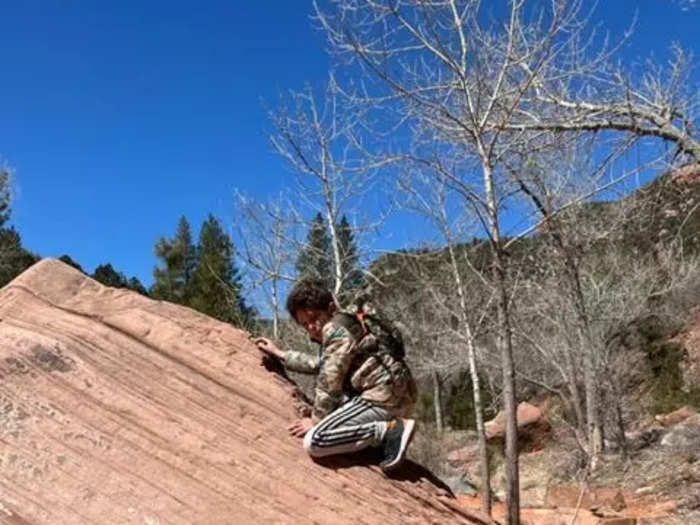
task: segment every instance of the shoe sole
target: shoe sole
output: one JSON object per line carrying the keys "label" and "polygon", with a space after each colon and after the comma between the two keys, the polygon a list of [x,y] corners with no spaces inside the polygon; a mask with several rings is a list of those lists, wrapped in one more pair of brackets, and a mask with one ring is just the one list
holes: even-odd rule
{"label": "shoe sole", "polygon": [[381,469],[385,472],[395,469],[402,463],[406,452],[415,432],[415,420],[411,419],[409,420],[403,420],[404,424],[404,430],[402,434],[401,442],[399,452],[394,460],[390,463],[381,466]]}

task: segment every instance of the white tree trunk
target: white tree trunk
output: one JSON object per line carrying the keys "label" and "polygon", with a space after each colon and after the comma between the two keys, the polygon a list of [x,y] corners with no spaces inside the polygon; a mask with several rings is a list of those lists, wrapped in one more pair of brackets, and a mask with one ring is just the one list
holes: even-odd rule
{"label": "white tree trunk", "polygon": [[512,351],[512,337],[509,310],[509,303],[506,272],[504,266],[500,228],[498,217],[498,206],[495,193],[493,169],[485,155],[482,154],[483,181],[488,209],[488,216],[493,262],[493,276],[498,296],[497,306],[498,316],[498,346],[500,350],[503,382],[503,401],[506,423],[505,449],[506,473],[506,524],[511,525],[520,525],[519,483],[519,463],[517,441],[517,405],[515,397],[515,372]]}
{"label": "white tree trunk", "polygon": [[437,371],[433,370],[432,374],[433,378],[433,398],[435,418],[436,425],[438,433],[442,433],[444,426],[442,407],[442,389],[441,380]]}
{"label": "white tree trunk", "polygon": [[272,294],[271,301],[272,305],[273,323],[273,338],[278,341],[279,339],[279,305],[278,288],[278,284],[276,280],[273,280],[272,287]]}
{"label": "white tree trunk", "polygon": [[482,510],[489,515],[491,515],[492,505],[491,495],[490,476],[484,419],[483,402],[482,404],[480,381],[476,361],[475,350],[471,330],[467,326],[468,332],[468,340],[467,338],[470,374],[472,383],[475,415],[477,431],[480,462],[480,473],[481,477],[480,494],[482,506]]}
{"label": "white tree trunk", "polygon": [[[447,235],[449,254],[458,296],[460,303],[460,312],[461,322],[467,345],[467,352],[471,381],[478,440],[480,463],[480,472],[481,476],[480,493],[483,511],[490,516],[492,504],[491,497],[490,477],[483,411],[480,382],[476,360],[473,334],[470,323],[465,291],[451,237]],[[445,220],[445,227],[448,227]]]}

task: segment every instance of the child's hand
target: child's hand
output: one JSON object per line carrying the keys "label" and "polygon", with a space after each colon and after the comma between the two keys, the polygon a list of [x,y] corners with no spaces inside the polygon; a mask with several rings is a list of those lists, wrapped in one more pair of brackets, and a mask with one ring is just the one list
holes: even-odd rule
{"label": "child's hand", "polygon": [[308,431],[312,428],[313,424],[311,418],[305,418],[294,421],[288,428],[289,433],[293,436],[303,438]]}
{"label": "child's hand", "polygon": [[284,354],[272,341],[268,339],[263,337],[252,339],[253,343],[257,346],[259,350],[266,354],[278,358],[276,359],[284,360]]}

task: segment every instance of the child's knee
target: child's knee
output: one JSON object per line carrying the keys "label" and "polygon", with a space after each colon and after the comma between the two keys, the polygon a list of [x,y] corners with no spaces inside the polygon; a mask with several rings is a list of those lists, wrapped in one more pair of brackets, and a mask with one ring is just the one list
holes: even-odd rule
{"label": "child's knee", "polygon": [[319,453],[318,447],[316,446],[315,439],[316,427],[312,427],[305,435],[303,441],[303,447],[306,452],[312,457],[316,457]]}
{"label": "child's knee", "polygon": [[313,427],[305,434],[303,441],[303,447],[309,456],[316,458],[321,458],[335,453],[331,448],[325,447],[321,444],[323,441],[323,432],[317,427]]}

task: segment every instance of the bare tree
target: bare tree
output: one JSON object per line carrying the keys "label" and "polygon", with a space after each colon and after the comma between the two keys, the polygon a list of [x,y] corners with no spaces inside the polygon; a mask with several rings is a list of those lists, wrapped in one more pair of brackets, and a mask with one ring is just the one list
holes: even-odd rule
{"label": "bare tree", "polygon": [[[519,298],[515,335],[521,344],[543,358],[545,364],[542,370],[554,368],[569,391],[566,397],[558,386],[552,389],[557,391],[575,416],[579,445],[588,458],[588,468],[593,471],[604,444],[603,436],[614,436],[622,452],[627,452],[623,412],[624,373],[619,354],[610,346],[610,335],[645,315],[652,315],[657,302],[653,298],[677,288],[675,276],[683,273],[667,254],[667,250],[644,238],[642,244],[651,246],[639,249],[640,237],[649,237],[652,233],[645,224],[653,214],[649,205],[657,199],[656,191],[646,189],[613,201],[590,202],[584,198],[612,187],[649,166],[635,164],[632,170],[608,169],[608,164],[623,150],[614,151],[603,161],[591,155],[590,145],[578,143],[571,145],[563,144],[556,155],[531,155],[514,166],[512,176],[538,213],[537,252],[533,258],[531,270]],[[584,369],[585,404],[580,394],[576,371]],[[600,175],[607,170],[616,174],[611,181]],[[673,252],[682,261],[682,253],[674,248]],[[548,379],[541,379],[542,383],[552,385]],[[553,216],[550,210],[559,210]]]}
{"label": "bare tree", "polygon": [[237,211],[240,217],[238,221],[242,249],[238,255],[246,266],[250,289],[254,291],[260,290],[272,315],[273,327],[272,334],[275,339],[280,339],[281,298],[286,283],[294,279],[293,267],[297,252],[297,239],[294,231],[295,223],[289,212],[289,205],[281,194],[276,200],[265,203],[256,202],[240,193],[236,193]]}
{"label": "bare tree", "polygon": [[[572,310],[577,341],[575,345],[566,345],[568,351],[564,353],[566,376],[576,418],[580,441],[586,425],[585,440],[590,470],[595,470],[603,445],[603,427],[600,411],[601,407],[600,374],[603,369],[598,359],[602,352],[601,343],[593,337],[591,325],[593,321],[587,309],[581,267],[587,247],[593,247],[604,238],[618,237],[627,219],[625,206],[607,207],[602,203],[598,205],[601,215],[597,220],[587,216],[586,207],[593,207],[587,200],[605,189],[611,189],[642,169],[644,165],[617,174],[611,181],[603,175],[627,149],[629,142],[620,144],[600,161],[594,158],[596,140],[580,140],[575,135],[574,139],[563,137],[555,151],[526,152],[522,155],[511,155],[514,164],[507,160],[511,177],[536,212],[541,234],[540,239],[553,250],[544,260],[549,261],[559,277],[560,286],[568,293],[570,307],[562,311]],[[582,413],[582,400],[574,372],[575,355],[583,355],[586,417]],[[583,232],[574,226],[585,220],[595,226]]]}
{"label": "bare tree", "polygon": [[[362,124],[364,112],[361,106],[352,104],[349,98],[339,88],[332,74],[323,92],[319,96],[310,85],[300,92],[292,92],[287,103],[283,101],[278,110],[270,113],[270,119],[275,129],[270,139],[274,148],[289,164],[297,175],[297,187],[295,195],[298,202],[294,209],[298,218],[309,215],[305,210],[320,213],[324,219],[330,235],[333,291],[337,298],[349,276],[348,266],[342,245],[339,224],[342,215],[359,208],[363,196],[375,189],[372,174],[373,167],[368,162],[362,142]],[[352,226],[356,235],[372,227],[368,220]]]}
{"label": "bare tree", "polygon": [[451,146],[480,170],[483,182],[479,188],[467,183],[462,175],[452,180],[455,186],[479,196],[481,216],[491,244],[493,278],[498,294],[499,346],[501,350],[506,433],[508,523],[519,523],[519,493],[511,319],[508,292],[508,261],[505,255],[501,222],[504,200],[511,189],[504,175],[503,162],[514,149],[538,149],[564,133],[609,130],[670,140],[676,144],[680,155],[698,158],[698,143],[692,136],[694,102],[681,95],[684,55],[671,64],[669,82],[660,82],[661,75],[650,73],[636,87],[624,72],[610,64],[615,47],[598,46],[588,23],[590,14],[583,12],[583,0],[527,3],[523,0],[508,1],[506,20],[493,19],[483,12],[480,0],[391,1],[369,0],[332,0],[316,7],[316,15],[336,52],[358,59],[359,66],[381,82],[382,93],[377,93],[374,99],[395,110],[399,105],[404,123],[421,123],[421,132],[432,130],[432,139]]}
{"label": "bare tree", "polygon": [[[406,197],[403,206],[426,217],[440,234],[446,256],[449,272],[448,285],[433,288],[428,277],[421,278],[421,286],[433,299],[430,303],[447,322],[437,324],[447,332],[447,339],[453,342],[458,341],[458,345],[467,348],[456,355],[466,354],[471,381],[480,460],[481,482],[479,487],[482,503],[482,510],[490,515],[491,511],[490,477],[484,420],[484,409],[482,401],[482,390],[476,356],[476,334],[482,326],[488,310],[489,303],[488,299],[476,309],[469,301],[469,295],[477,295],[467,287],[470,279],[466,279],[463,273],[467,271],[486,285],[486,289],[491,292],[490,285],[480,270],[473,265],[466,250],[458,251],[459,242],[465,235],[459,225],[470,216],[462,208],[459,201],[451,205],[450,179],[443,173],[448,169],[443,162],[435,158],[433,164],[423,161],[417,164],[418,169],[409,169],[407,175],[400,180],[400,188]],[[432,369],[435,391],[436,415],[439,409],[439,383],[438,369],[433,363]],[[443,366],[451,368],[451,363],[442,356]],[[458,321],[454,327],[451,321],[455,316]],[[457,301],[450,301],[451,296]],[[439,344],[443,349],[446,344]]]}

